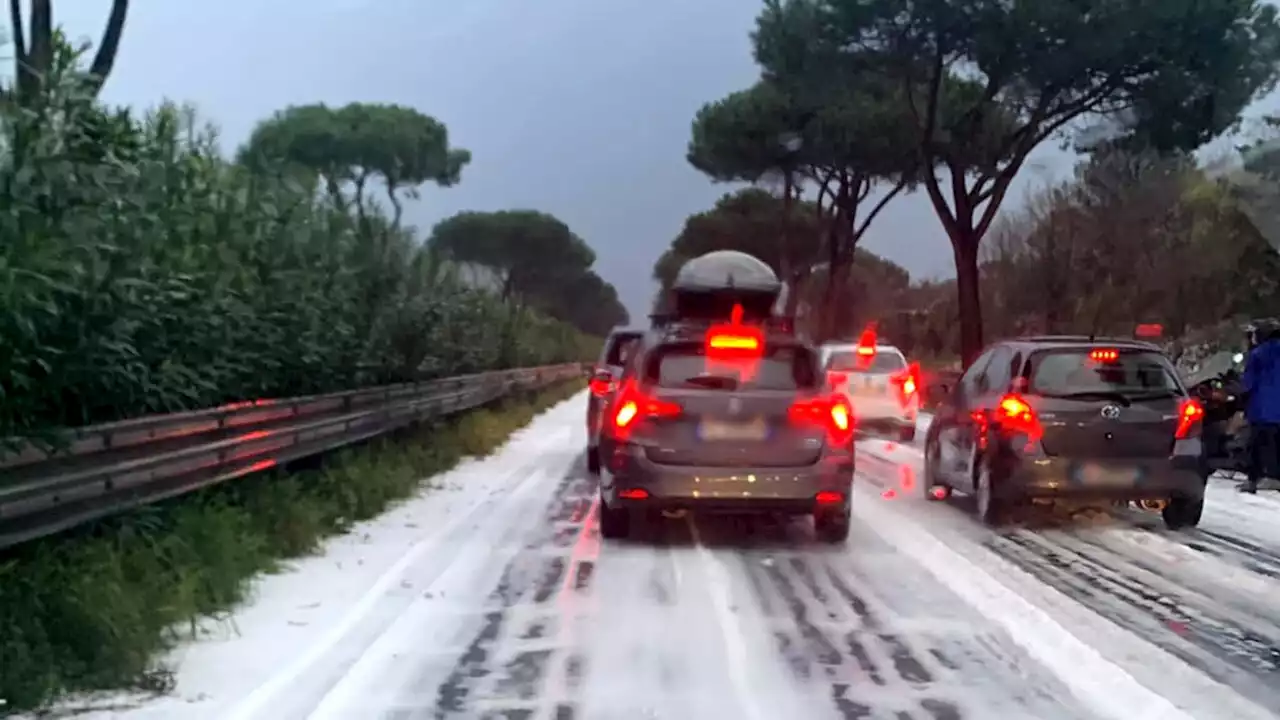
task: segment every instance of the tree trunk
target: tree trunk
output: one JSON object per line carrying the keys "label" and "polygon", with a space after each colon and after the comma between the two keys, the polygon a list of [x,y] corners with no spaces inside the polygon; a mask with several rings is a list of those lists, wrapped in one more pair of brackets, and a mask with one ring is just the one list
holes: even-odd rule
{"label": "tree trunk", "polygon": [[794,177],[792,171],[788,169],[784,174],[783,207],[783,212],[781,232],[779,237],[778,272],[780,279],[789,283],[791,276],[791,265],[790,261],[791,245],[792,216],[794,201],[793,193],[794,183]]}
{"label": "tree trunk", "polygon": [[983,327],[981,301],[979,292],[978,239],[967,235],[952,238],[954,260],[957,272],[957,303],[960,323],[960,350],[963,366],[967,368],[983,350]]}

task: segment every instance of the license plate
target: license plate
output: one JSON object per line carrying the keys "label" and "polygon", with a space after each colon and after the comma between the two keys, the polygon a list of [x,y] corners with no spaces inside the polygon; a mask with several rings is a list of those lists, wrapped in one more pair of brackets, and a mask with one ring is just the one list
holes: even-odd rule
{"label": "license plate", "polygon": [[1083,484],[1093,486],[1101,486],[1105,487],[1131,485],[1139,479],[1139,471],[1134,468],[1116,468],[1093,464],[1084,464],[1079,471],[1079,478]]}
{"label": "license plate", "polygon": [[758,419],[752,422],[742,423],[727,423],[710,420],[703,421],[700,426],[699,434],[702,439],[710,441],[764,440],[767,434],[767,427],[762,419]]}

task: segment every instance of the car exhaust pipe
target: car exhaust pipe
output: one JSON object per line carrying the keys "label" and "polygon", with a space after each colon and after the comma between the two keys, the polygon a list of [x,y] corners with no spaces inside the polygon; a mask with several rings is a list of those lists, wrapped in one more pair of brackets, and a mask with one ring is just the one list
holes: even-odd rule
{"label": "car exhaust pipe", "polygon": [[1164,499],[1145,499],[1140,501],[1140,506],[1144,509],[1158,512],[1164,510],[1168,503],[1168,501]]}

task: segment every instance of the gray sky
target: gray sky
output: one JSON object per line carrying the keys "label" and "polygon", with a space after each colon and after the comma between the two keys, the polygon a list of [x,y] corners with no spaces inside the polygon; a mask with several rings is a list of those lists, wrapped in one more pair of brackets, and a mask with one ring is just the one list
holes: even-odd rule
{"label": "gray sky", "polygon": [[[134,0],[117,67],[103,94],[111,102],[150,106],[165,98],[191,102],[222,129],[228,152],[242,141],[258,120],[287,105],[315,102],[393,102],[413,106],[448,124],[454,144],[470,149],[475,157],[455,189],[427,189],[408,217],[426,231],[437,220],[463,209],[535,208],[558,215],[597,251],[596,272],[616,286],[634,318],[646,314],[653,291],[651,266],[690,214],[706,208],[731,187],[711,184],[684,162],[690,122],[699,105],[751,84],[757,76],[747,37],[760,4],[754,0],[312,0],[301,2],[278,0]],[[870,229],[863,246],[906,267],[914,277],[952,275],[951,250],[927,198],[920,194],[895,200]],[[55,19],[72,37],[99,38],[110,0],[60,0]],[[1018,203],[1025,189],[1070,171],[1071,159],[1051,146],[1038,153],[1005,206]]]}

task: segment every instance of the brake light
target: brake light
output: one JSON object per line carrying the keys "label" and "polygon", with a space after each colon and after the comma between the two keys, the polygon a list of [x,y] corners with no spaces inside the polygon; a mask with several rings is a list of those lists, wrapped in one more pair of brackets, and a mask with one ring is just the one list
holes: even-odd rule
{"label": "brake light", "polygon": [[1042,434],[1042,429],[1035,411],[1019,396],[1014,394],[1010,394],[1003,397],[995,409],[994,418],[999,427],[1010,434],[1027,436],[1029,440],[1038,440]]}
{"label": "brake light", "polygon": [[678,403],[652,398],[638,389],[632,380],[620,394],[613,420],[615,429],[619,431],[628,430],[639,422],[649,418],[676,417],[682,413],[682,408]]}
{"label": "brake light", "polygon": [[919,389],[919,370],[918,365],[914,364],[907,369],[893,378],[893,380],[898,389],[900,402],[905,408]]}
{"label": "brake light", "polygon": [[874,346],[859,345],[857,348],[857,354],[866,357],[875,355],[876,350]]}
{"label": "brake light", "polygon": [[1186,439],[1191,436],[1193,430],[1197,429],[1204,415],[1204,409],[1196,399],[1188,398],[1182,402],[1179,412],[1178,424],[1175,433],[1175,439]]}
{"label": "brake light", "polygon": [[847,399],[838,394],[830,397],[799,400],[795,401],[789,409],[788,416],[792,423],[800,425],[813,425],[825,428],[833,445],[843,445],[852,439],[855,422],[852,407]]}
{"label": "brake light", "polygon": [[828,371],[827,375],[829,385],[834,389],[842,386],[848,381],[848,374],[844,372],[834,371]]}
{"label": "brake light", "polygon": [[745,355],[754,357],[760,354],[764,345],[764,333],[760,328],[746,325],[742,321],[744,311],[740,303],[734,305],[729,323],[716,325],[709,328],[706,337],[706,354],[710,357],[740,356]]}
{"label": "brake light", "polygon": [[589,383],[589,389],[592,394],[597,397],[601,397],[607,394],[613,387],[613,376],[606,370],[597,370],[593,375]]}
{"label": "brake light", "polygon": [[1119,356],[1118,350],[1113,349],[1095,349],[1091,351],[1089,356],[1092,361],[1105,363],[1116,362]]}
{"label": "brake light", "polygon": [[708,336],[708,348],[715,350],[726,350],[759,351],[761,344],[759,337],[747,335],[729,334],[725,333]]}

